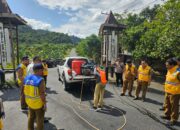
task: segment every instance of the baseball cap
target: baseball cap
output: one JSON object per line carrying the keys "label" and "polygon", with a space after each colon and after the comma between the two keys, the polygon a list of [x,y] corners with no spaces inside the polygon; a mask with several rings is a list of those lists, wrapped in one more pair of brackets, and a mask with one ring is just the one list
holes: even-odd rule
{"label": "baseball cap", "polygon": [[21,59],[22,61],[27,60],[30,58],[27,56],[23,56]]}
{"label": "baseball cap", "polygon": [[33,71],[37,70],[44,69],[42,64],[40,63],[36,64],[34,64],[33,69]]}

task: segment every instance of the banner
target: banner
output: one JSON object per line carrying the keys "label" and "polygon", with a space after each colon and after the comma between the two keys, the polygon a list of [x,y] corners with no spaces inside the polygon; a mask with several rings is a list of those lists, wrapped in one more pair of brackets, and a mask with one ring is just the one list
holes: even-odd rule
{"label": "banner", "polygon": [[11,54],[12,56],[12,49],[9,36],[9,31],[6,27],[4,30],[5,36],[6,50],[6,55],[7,63],[11,63],[12,59]]}
{"label": "banner", "polygon": [[4,34],[3,25],[4,24],[0,23],[0,54],[1,64],[4,66],[6,66],[6,47],[4,38]]}

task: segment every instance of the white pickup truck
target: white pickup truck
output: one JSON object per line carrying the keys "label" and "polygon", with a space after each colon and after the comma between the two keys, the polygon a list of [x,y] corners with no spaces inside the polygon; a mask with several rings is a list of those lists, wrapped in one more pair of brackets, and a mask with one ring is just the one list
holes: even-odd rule
{"label": "white pickup truck", "polygon": [[[95,77],[93,73],[92,71],[91,73],[87,75],[88,74],[77,74],[77,73],[74,69],[73,71],[72,62],[76,60],[80,60],[84,62],[84,64],[90,63],[89,62],[88,58],[82,57],[66,57],[63,61],[61,65],[57,65],[57,70],[59,79],[63,84],[64,89],[67,90],[72,87],[72,84],[77,83],[87,83],[87,85],[91,88],[89,89],[94,89],[95,85]],[[92,67],[91,69],[93,69]]]}

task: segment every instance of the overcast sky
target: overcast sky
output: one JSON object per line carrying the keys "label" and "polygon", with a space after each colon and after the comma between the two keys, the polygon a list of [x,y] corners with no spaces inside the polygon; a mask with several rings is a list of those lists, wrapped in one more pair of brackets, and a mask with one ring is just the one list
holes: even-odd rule
{"label": "overcast sky", "polygon": [[161,4],[165,2],[165,0],[7,0],[8,3],[13,13],[16,13],[23,17],[28,23],[30,25],[35,29],[45,29],[50,31],[54,31],[58,32],[67,33],[71,35],[75,35],[83,38],[92,34],[98,34],[98,31],[100,26],[105,20],[107,16],[103,14],[101,14],[101,12],[105,13],[109,13],[110,9],[111,10],[116,13],[131,12],[139,12],[144,8],[149,6],[151,7],[155,4]]}

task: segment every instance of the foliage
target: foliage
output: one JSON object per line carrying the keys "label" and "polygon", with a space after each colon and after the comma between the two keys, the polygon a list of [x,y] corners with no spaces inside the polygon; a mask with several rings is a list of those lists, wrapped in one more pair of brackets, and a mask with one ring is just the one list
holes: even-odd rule
{"label": "foliage", "polygon": [[64,58],[72,48],[73,46],[70,44],[64,44],[60,45],[56,44],[51,44],[45,43],[43,44],[35,44],[31,45],[27,44],[21,44],[20,47],[19,53],[20,57],[25,56],[23,55],[27,55],[31,58],[32,58],[37,55],[41,57],[43,59],[53,59]]}
{"label": "foliage", "polygon": [[120,42],[125,50],[127,50],[132,53],[134,57],[138,59],[144,57],[156,59],[164,60],[170,57],[180,57],[180,9],[180,1],[178,0],[168,0],[165,4],[161,6],[157,5],[150,9],[149,7],[145,9],[139,14],[129,14],[125,17],[124,18],[122,14],[117,14],[118,21],[123,23],[127,25],[127,29],[123,32],[121,38],[120,37],[121,42]]}
{"label": "foliage", "polygon": [[60,44],[64,43],[77,44],[80,40],[80,38],[73,36],[69,36],[68,34],[52,32],[45,30],[35,30],[28,26],[23,26],[19,27],[19,41],[20,43],[33,44],[49,43]]}
{"label": "foliage", "polygon": [[100,60],[101,54],[101,42],[99,38],[95,35],[92,35],[84,39],[77,45],[76,50],[79,55],[88,57],[92,59],[97,62],[101,61]]}

